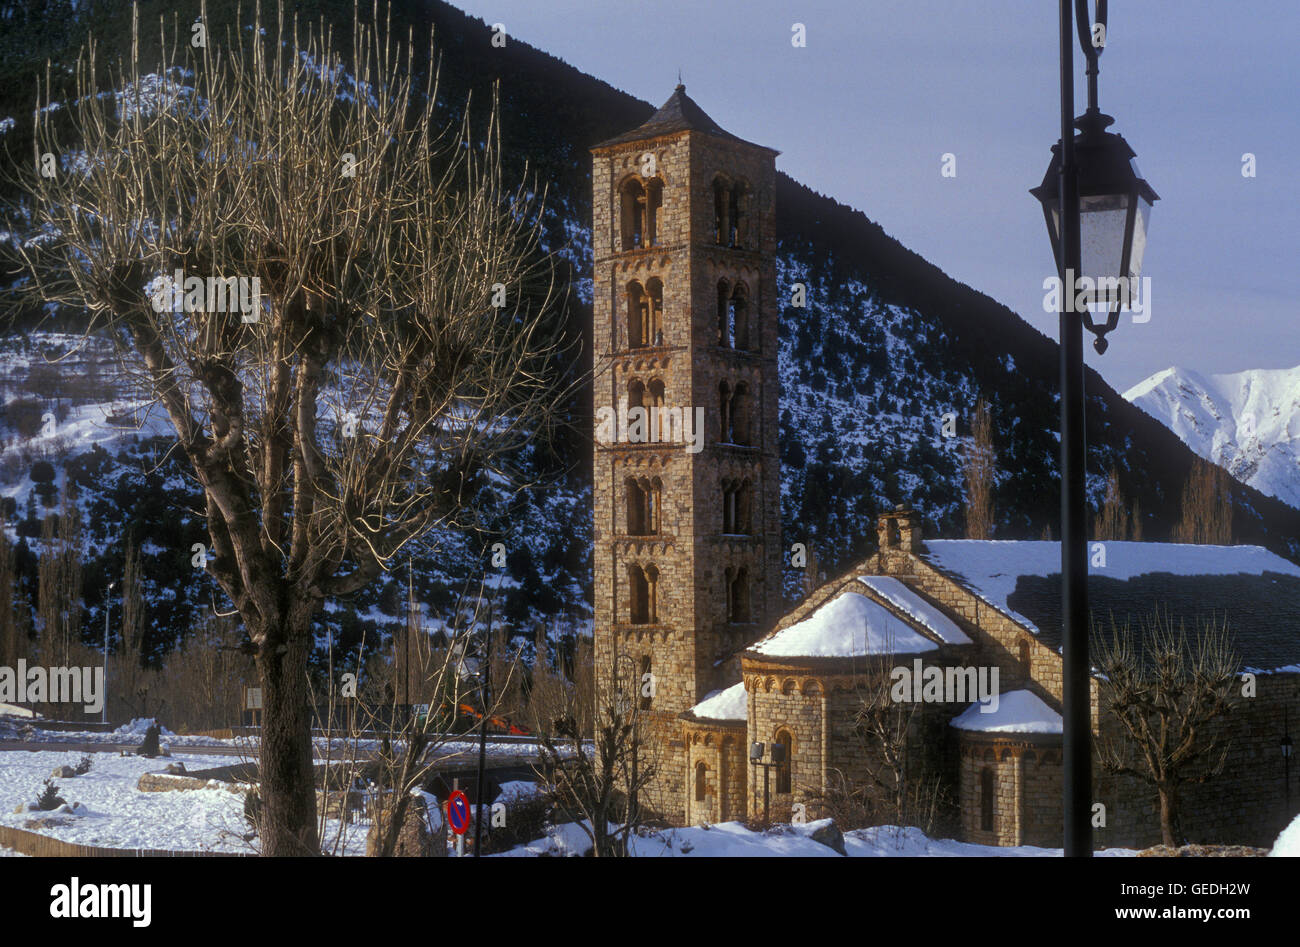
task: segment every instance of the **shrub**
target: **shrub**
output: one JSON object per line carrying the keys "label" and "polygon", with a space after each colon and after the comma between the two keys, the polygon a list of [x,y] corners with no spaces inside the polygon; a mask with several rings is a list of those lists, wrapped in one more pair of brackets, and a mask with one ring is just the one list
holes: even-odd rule
{"label": "shrub", "polygon": [[61,806],[66,805],[66,801],[58,795],[57,785],[56,787],[50,778],[44,781],[44,788],[37,800],[37,805],[41,811],[53,811]]}

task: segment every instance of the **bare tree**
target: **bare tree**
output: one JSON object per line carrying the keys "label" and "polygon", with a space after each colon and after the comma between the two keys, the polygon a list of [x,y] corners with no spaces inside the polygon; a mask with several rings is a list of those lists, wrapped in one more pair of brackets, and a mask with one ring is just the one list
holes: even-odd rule
{"label": "bare tree", "polygon": [[1104,725],[1098,747],[1099,761],[1106,772],[1134,777],[1153,787],[1159,798],[1163,844],[1173,847],[1184,843],[1179,817],[1180,789],[1184,785],[1204,782],[1221,772],[1228,749],[1214,722],[1230,712],[1239,660],[1230,640],[1226,623],[1203,621],[1192,639],[1181,621],[1176,628],[1167,614],[1158,610],[1139,621],[1136,635],[1129,624],[1119,627],[1112,618],[1110,636],[1099,635],[1094,650],[1103,714],[1118,724],[1120,738],[1109,737]]}
{"label": "bare tree", "polygon": [[[101,95],[93,77],[104,72],[92,43],[78,61],[76,98],[37,119],[35,154],[77,155],[76,167],[47,179],[32,171],[23,182],[35,225],[49,238],[22,251],[41,300],[86,310],[119,346],[119,360],[164,408],[204,498],[207,526],[205,568],[239,613],[257,657],[264,704],[261,770],[266,855],[318,854],[307,672],[314,620],[326,600],[354,594],[439,529],[476,526],[483,481],[520,485],[512,460],[549,431],[567,394],[556,382],[554,267],[540,245],[542,209],[532,187],[505,184],[494,107],[484,134],[477,133],[468,107],[458,122],[441,122],[431,37],[429,59],[416,61],[416,45],[354,19],[352,49],[346,70],[325,26],[301,29],[280,7],[272,23],[253,5],[250,30],[239,22],[195,49],[188,24],[162,29],[160,65],[142,63],[135,25],[129,62],[107,72],[118,95]],[[182,287],[166,280],[180,269]]]}
{"label": "bare tree", "polygon": [[996,454],[992,439],[992,420],[989,404],[981,395],[977,400],[972,426],[972,437],[963,447],[963,469],[966,491],[966,505],[967,539],[991,539],[994,523],[993,493],[996,465]]}
{"label": "bare tree", "polygon": [[541,758],[537,773],[561,810],[573,816],[591,841],[594,857],[620,857],[630,855],[631,839],[647,818],[640,798],[657,772],[659,762],[648,744],[645,720],[641,712],[640,682],[634,668],[620,668],[617,656],[607,685],[596,690],[594,732],[590,735],[581,725],[585,707],[576,688],[567,688],[568,706],[555,718],[534,720]]}
{"label": "bare tree", "polygon": [[919,705],[913,701],[894,701],[890,676],[890,661],[879,658],[866,678],[855,720],[857,727],[868,748],[867,776],[870,781],[867,797],[883,798],[894,824],[903,824],[908,787],[908,753],[913,724]]}
{"label": "bare tree", "polygon": [[1232,480],[1226,470],[1214,463],[1195,457],[1182,495],[1181,518],[1173,533],[1176,541],[1186,543],[1230,545],[1233,541],[1232,519],[1233,515]]}

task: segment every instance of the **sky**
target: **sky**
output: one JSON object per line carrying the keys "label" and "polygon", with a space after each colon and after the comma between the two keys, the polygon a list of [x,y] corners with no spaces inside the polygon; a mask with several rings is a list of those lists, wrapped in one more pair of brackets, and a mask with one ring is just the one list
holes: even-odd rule
{"label": "sky", "polygon": [[[1057,3],[1052,0],[861,0],[857,2],[744,0],[452,0],[463,10],[552,55],[657,107],[669,98],[680,71],[690,96],[721,126],[736,135],[781,150],[776,166],[798,181],[864,212],[897,239],[959,280],[1004,303],[1041,331],[1055,338],[1058,317],[1044,310],[1043,280],[1056,272],[1040,206],[1027,190],[1041,182],[1060,128]],[[1099,104],[1136,152],[1139,168],[1161,198],[1153,211],[1142,275],[1151,277],[1151,319],[1139,325],[1125,316],[1104,357],[1087,347],[1089,363],[1120,391],[1169,365],[1215,373],[1300,365],[1300,182],[1300,53],[1300,2],[1281,0],[1223,3],[1206,0],[1118,0],[1110,5],[1108,42],[1100,61]],[[1086,107],[1083,59],[1075,45],[1077,115]],[[956,156],[956,177],[942,176],[942,155]],[[795,23],[805,26],[806,47],[791,44]],[[1242,176],[1245,153],[1255,155],[1255,177]]]}

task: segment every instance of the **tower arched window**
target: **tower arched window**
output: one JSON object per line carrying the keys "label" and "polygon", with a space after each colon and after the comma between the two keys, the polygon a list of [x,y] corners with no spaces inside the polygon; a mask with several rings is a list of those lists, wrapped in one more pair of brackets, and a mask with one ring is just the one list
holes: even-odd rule
{"label": "tower arched window", "polygon": [[722,533],[732,535],[747,535],[752,532],[750,514],[752,488],[749,480],[740,481],[725,480],[721,482],[722,496]]}
{"label": "tower arched window", "polygon": [[792,736],[788,730],[782,729],[777,731],[772,743],[783,745],[785,749],[784,756],[784,761],[776,766],[775,793],[790,793],[792,789],[791,771],[793,759],[794,748]]}
{"label": "tower arched window", "polygon": [[666,405],[665,387],[662,380],[655,379],[650,382],[648,388],[650,412],[648,418],[648,430],[652,441],[666,442],[670,435]]}
{"label": "tower arched window", "polygon": [[742,382],[737,385],[731,398],[726,417],[728,428],[724,441],[728,443],[752,447],[751,414],[751,399],[747,385]]}
{"label": "tower arched window", "polygon": [[649,345],[651,337],[652,307],[651,297],[638,281],[630,281],[626,288],[626,319],[628,348],[637,348]]}
{"label": "tower arched window", "polygon": [[729,302],[729,315],[728,319],[731,329],[731,346],[738,350],[747,351],[751,348],[750,333],[750,310],[748,294],[745,284],[738,282],[735,286]]}
{"label": "tower arched window", "polygon": [[626,498],[626,530],[629,535],[644,535],[648,532],[647,523],[648,492],[642,489],[641,485],[633,479],[629,479],[625,482]]}
{"label": "tower arched window", "polygon": [[659,571],[654,565],[646,566],[645,573],[647,596],[647,624],[658,624],[657,607],[657,597],[659,577]]}
{"label": "tower arched window", "polygon": [[701,761],[696,763],[695,772],[694,799],[698,802],[703,802],[706,798],[706,776],[707,770],[705,762]]}
{"label": "tower arched window", "polygon": [[713,187],[715,226],[715,243],[726,246],[731,232],[731,221],[730,216],[732,207],[731,190],[731,183],[724,175],[714,178]]}
{"label": "tower arched window", "polygon": [[625,481],[626,499],[626,526],[628,535],[657,535],[660,531],[662,483],[657,477],[648,481],[629,478]]}
{"label": "tower arched window", "polygon": [[649,407],[645,384],[641,380],[633,379],[628,382],[627,388],[626,415],[625,426],[620,438],[630,443],[643,443],[649,440],[649,422],[642,409]]}
{"label": "tower arched window", "polygon": [[656,178],[645,182],[635,176],[629,178],[620,189],[621,209],[622,250],[627,251],[656,245],[658,241],[656,232],[658,212],[662,202],[663,182]]}
{"label": "tower arched window", "polygon": [[722,246],[740,248],[748,246],[750,242],[749,225],[749,189],[745,181],[732,181],[724,175],[718,175],[713,182],[715,229],[715,243]]}
{"label": "tower arched window", "polygon": [[646,285],[647,304],[644,340],[642,344],[656,346],[664,345],[663,320],[663,282],[657,278],[651,278]]}
{"label": "tower arched window", "polygon": [[724,347],[730,347],[732,343],[732,323],[730,319],[730,308],[731,290],[727,280],[720,280],[717,285],[717,345]]}
{"label": "tower arched window", "polygon": [[734,569],[725,570],[727,599],[727,621],[731,623],[747,623],[751,620],[750,615],[750,597],[749,576],[747,568],[742,566]]}
{"label": "tower arched window", "polygon": [[657,570],[654,570],[654,581],[649,577],[653,567],[643,570],[640,566],[633,564],[628,566],[629,592],[629,623],[641,625],[654,623],[654,603],[655,585],[657,581]]}
{"label": "tower arched window", "polygon": [[647,493],[647,525],[650,535],[659,535],[662,531],[662,481],[658,478],[654,478],[650,481]]}
{"label": "tower arched window", "polygon": [[995,780],[993,770],[989,767],[984,767],[980,773],[980,809],[981,831],[994,831],[994,825]]}
{"label": "tower arched window", "polygon": [[732,402],[732,393],[729,385],[724,381],[719,383],[720,423],[719,439],[721,443],[732,443],[732,422],[731,418]]}

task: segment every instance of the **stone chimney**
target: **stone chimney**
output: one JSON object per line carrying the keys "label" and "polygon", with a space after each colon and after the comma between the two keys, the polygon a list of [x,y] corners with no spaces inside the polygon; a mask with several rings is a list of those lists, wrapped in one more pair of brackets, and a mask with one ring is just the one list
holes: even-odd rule
{"label": "stone chimney", "polygon": [[881,551],[893,550],[916,554],[920,549],[922,538],[921,519],[919,515],[900,504],[891,512],[883,514],[878,518],[878,544]]}

